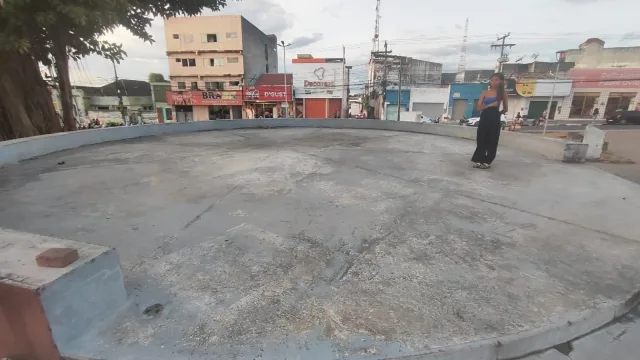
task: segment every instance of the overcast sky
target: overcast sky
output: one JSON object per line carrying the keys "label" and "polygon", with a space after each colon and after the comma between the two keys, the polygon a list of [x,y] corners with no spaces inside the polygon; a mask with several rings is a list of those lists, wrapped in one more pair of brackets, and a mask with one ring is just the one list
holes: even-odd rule
{"label": "overcast sky", "polygon": [[[540,61],[553,60],[557,50],[575,48],[588,37],[598,37],[606,41],[606,47],[623,46],[640,46],[640,29],[638,25],[637,0],[542,0],[532,1],[496,0],[489,1],[459,0],[453,2],[429,0],[382,0],[380,33],[381,45],[387,40],[393,53],[443,63],[445,71],[455,71],[459,60],[465,20],[469,17],[469,33],[467,63],[467,69],[489,69],[495,67],[498,51],[489,49],[496,36],[511,32],[508,42],[517,44],[510,52],[511,61],[525,55],[524,61],[531,61],[531,55],[538,52]],[[242,15],[266,33],[278,35],[278,39],[293,43],[287,54],[287,64],[291,64],[291,57],[298,53],[310,53],[316,57],[340,57],[345,44],[347,64],[353,65],[352,82],[366,80],[366,66],[372,46],[375,18],[375,0],[242,0],[238,2],[229,0],[229,4],[222,13]],[[128,54],[127,59],[117,66],[120,78],[146,80],[149,72],[158,72],[168,76],[168,62],[166,58],[163,22],[157,18],[150,30],[156,41],[153,45],[145,44],[124,30],[118,30],[106,36],[107,40],[122,43]],[[93,56],[71,65],[71,82],[80,85],[102,85],[113,79],[113,70],[109,61]],[[283,63],[280,51],[280,72]]]}

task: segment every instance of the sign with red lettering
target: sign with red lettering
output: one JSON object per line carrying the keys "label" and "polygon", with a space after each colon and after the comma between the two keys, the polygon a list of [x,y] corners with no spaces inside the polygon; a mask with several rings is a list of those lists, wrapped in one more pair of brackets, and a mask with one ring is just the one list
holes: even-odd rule
{"label": "sign with red lettering", "polygon": [[256,86],[244,86],[244,101],[271,102],[275,102],[292,101],[291,91],[292,89],[291,85],[287,86],[285,91],[285,85],[260,85]]}
{"label": "sign with red lettering", "polygon": [[571,69],[568,73],[568,78],[573,79],[573,88],[617,88],[621,89],[628,88],[640,89],[640,69]]}
{"label": "sign with red lettering", "polygon": [[205,106],[214,105],[237,106],[242,105],[242,91],[236,90],[215,90],[209,91],[194,90],[190,91],[170,91],[166,93],[166,97],[168,105],[184,105]]}

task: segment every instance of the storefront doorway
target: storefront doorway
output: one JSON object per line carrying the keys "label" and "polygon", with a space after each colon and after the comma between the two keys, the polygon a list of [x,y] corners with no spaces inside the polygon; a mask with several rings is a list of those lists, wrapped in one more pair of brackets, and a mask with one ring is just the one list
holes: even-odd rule
{"label": "storefront doorway", "polygon": [[618,110],[628,110],[633,100],[637,95],[637,93],[610,93],[605,110],[605,117],[614,114]]}
{"label": "storefront doorway", "polygon": [[188,122],[193,121],[193,106],[177,105],[175,106],[176,112],[176,121],[179,122]]}
{"label": "storefront doorway", "polygon": [[255,103],[254,105],[255,117],[258,118],[270,118],[279,117],[277,105],[276,103]]}
{"label": "storefront doorway", "polygon": [[[527,117],[530,119],[536,119],[540,118],[547,109],[548,105],[548,101],[530,101],[529,105]],[[548,115],[548,119],[553,120],[555,117],[556,110],[558,102],[554,100],[551,105],[550,112]]]}
{"label": "storefront doorway", "polygon": [[211,105],[213,106],[208,106],[209,121],[210,120],[226,120],[231,119],[231,110],[230,106],[218,105]]}
{"label": "storefront doorway", "polygon": [[465,99],[456,99],[453,104],[452,115],[452,119],[456,121],[457,121],[463,118],[466,114],[468,101]]}
{"label": "storefront doorway", "polygon": [[577,118],[590,118],[595,107],[600,94],[598,93],[575,93],[572,102],[569,116]]}

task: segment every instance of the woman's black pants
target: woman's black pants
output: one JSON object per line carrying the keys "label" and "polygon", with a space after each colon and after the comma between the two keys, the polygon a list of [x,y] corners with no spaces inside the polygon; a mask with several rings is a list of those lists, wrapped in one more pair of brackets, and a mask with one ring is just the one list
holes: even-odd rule
{"label": "woman's black pants", "polygon": [[484,110],[481,114],[477,131],[477,147],[473,155],[472,160],[473,162],[478,163],[491,164],[494,160],[496,156],[499,139],[502,126],[501,121],[501,115],[497,107],[492,107]]}

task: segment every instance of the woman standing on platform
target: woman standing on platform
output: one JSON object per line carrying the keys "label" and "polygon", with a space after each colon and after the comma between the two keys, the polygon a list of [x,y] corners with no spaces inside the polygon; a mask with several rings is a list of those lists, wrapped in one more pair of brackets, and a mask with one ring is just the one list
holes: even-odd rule
{"label": "woman standing on platform", "polygon": [[[477,107],[481,114],[477,132],[477,147],[473,155],[474,168],[489,169],[496,156],[501,128],[501,114],[508,112],[508,98],[504,90],[504,75],[501,73],[495,73],[490,79],[490,87],[482,93],[477,103]],[[501,103],[503,107],[501,112],[500,108]]]}

